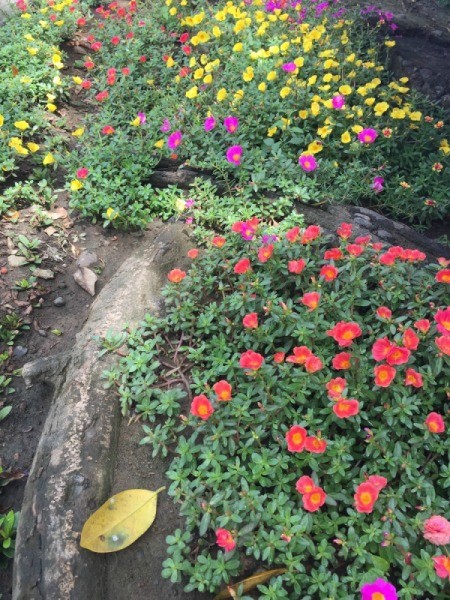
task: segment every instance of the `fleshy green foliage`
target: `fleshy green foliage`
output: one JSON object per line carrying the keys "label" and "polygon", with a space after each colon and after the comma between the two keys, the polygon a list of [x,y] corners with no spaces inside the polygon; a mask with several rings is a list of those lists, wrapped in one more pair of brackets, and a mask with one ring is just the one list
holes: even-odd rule
{"label": "fleshy green foliage", "polygon": [[8,513],[0,514],[0,564],[2,556],[8,558],[12,558],[14,554],[15,537],[17,528],[19,513],[10,510]]}
{"label": "fleshy green foliage", "polygon": [[[287,566],[287,573],[260,587],[260,599],[297,598],[358,599],[361,584],[383,576],[394,584],[403,599],[444,598],[449,590],[434,572],[432,557],[442,553],[423,538],[423,522],[433,514],[447,516],[450,479],[446,434],[432,433],[424,422],[431,411],[445,416],[448,407],[450,356],[439,351],[435,341],[447,334],[440,315],[450,303],[448,283],[440,282],[446,270],[435,264],[422,263],[423,255],[396,248],[387,253],[363,239],[352,245],[344,237],[338,241],[342,259],[322,258],[333,242],[312,228],[275,241],[261,224],[248,242],[237,233],[229,233],[222,248],[215,239],[194,261],[185,278],[166,287],[166,316],[159,318],[147,316],[140,330],[131,337],[129,353],[122,361],[120,371],[107,373],[109,384],[118,386],[124,413],[134,410],[145,424],[143,444],[166,456],[170,447],[176,453],[167,475],[172,482],[169,489],[185,520],[185,531],[178,530],[168,538],[168,556],[162,574],[174,581],[187,581],[186,590],[214,591],[239,574],[246,559],[272,567]],[[396,371],[392,384],[384,388],[373,369],[384,362],[372,357],[373,344],[386,337],[395,347],[411,347],[405,362],[388,359]],[[357,486],[374,474],[388,479],[369,515],[356,511],[353,497]],[[294,424],[327,441],[325,453],[289,452],[285,435]],[[314,513],[305,509],[294,484],[306,474],[327,493],[326,503]],[[345,379],[344,397],[359,400],[358,413],[341,419],[335,411],[339,399],[329,397],[326,384],[337,377]],[[328,333],[338,322],[357,323],[362,333],[351,342],[343,336],[339,345]],[[215,411],[204,421],[189,410],[188,396],[206,395]],[[292,362],[294,348],[306,346],[322,363],[317,370]],[[230,530],[238,546],[230,553],[216,548],[214,533],[219,527]],[[264,357],[262,366],[251,371],[240,367],[240,356],[250,349]],[[232,385],[232,400],[219,402],[212,388],[221,379]],[[338,371],[332,360],[340,352],[350,353],[350,368]],[[310,310],[301,300],[308,291],[321,294],[317,307]],[[423,376],[423,386],[406,385],[407,368]],[[324,265],[337,267],[337,277],[328,281],[320,274]],[[251,269],[238,275],[234,268],[244,257],[250,260]],[[306,263],[301,273],[296,275],[287,265],[302,258]],[[257,328],[244,327],[243,317],[256,312]],[[263,263],[259,249],[273,243],[273,254]],[[415,322],[428,318],[431,326],[421,332]],[[417,334],[417,350],[406,339],[412,330]],[[375,312],[380,307],[388,307],[393,315],[381,317]]]}

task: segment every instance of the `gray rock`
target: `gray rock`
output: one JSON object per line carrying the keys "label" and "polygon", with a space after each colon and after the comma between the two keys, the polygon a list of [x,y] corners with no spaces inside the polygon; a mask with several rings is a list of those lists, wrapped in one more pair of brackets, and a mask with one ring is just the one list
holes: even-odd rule
{"label": "gray rock", "polygon": [[377,236],[383,240],[387,241],[391,241],[392,239],[392,234],[385,230],[381,229],[377,231]]}
{"label": "gray rock", "polygon": [[14,357],[18,358],[22,358],[24,356],[28,353],[28,349],[25,347],[19,345],[14,347],[13,352]]}
{"label": "gray rock", "polygon": [[354,222],[372,232],[375,228],[375,226],[368,217],[363,217],[363,215],[358,215],[353,218]]}
{"label": "gray rock", "polygon": [[42,269],[38,268],[34,270],[33,275],[36,277],[47,280],[52,279],[55,277],[54,272],[49,269]]}
{"label": "gray rock", "polygon": [[10,267],[15,268],[20,267],[27,264],[28,262],[26,258],[22,256],[15,255],[11,255],[9,256],[8,257],[8,263]]}
{"label": "gray rock", "polygon": [[66,302],[64,298],[60,296],[53,301],[54,306],[60,307],[65,306]]}
{"label": "gray rock", "polygon": [[79,256],[76,262],[77,266],[80,267],[89,267],[94,264],[98,262],[98,258],[96,254],[93,252],[87,251],[83,251]]}
{"label": "gray rock", "polygon": [[47,337],[47,332],[45,330],[41,329],[40,330],[39,328],[38,333],[41,337]]}
{"label": "gray rock", "polygon": [[55,384],[55,378],[63,372],[70,358],[70,353],[66,352],[52,356],[41,358],[35,360],[27,363],[22,367],[21,373],[25,381],[26,387],[30,387],[34,384],[41,381],[53,381]]}

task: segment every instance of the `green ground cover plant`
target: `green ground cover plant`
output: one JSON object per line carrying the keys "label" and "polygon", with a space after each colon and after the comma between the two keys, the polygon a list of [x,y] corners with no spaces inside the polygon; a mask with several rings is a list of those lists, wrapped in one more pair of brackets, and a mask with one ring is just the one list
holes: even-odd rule
{"label": "green ground cover plant", "polygon": [[[140,330],[129,337],[129,351],[118,370],[107,373],[108,384],[118,389],[124,414],[136,414],[143,423],[146,443],[154,455],[174,453],[167,477],[172,481],[169,491],[185,520],[185,528],[170,535],[163,575],[175,582],[183,580],[186,590],[215,591],[256,564],[288,569],[258,589],[260,599],[301,598],[387,598],[419,599],[448,597],[450,565],[445,545],[450,543],[448,496],[450,481],[446,435],[450,388],[450,268],[447,260],[428,265],[422,252],[370,242],[370,237],[352,239],[351,224],[341,224],[335,237],[323,235],[318,226],[274,230],[255,218],[234,224],[227,234],[211,237],[205,250],[190,249],[191,268],[171,270],[165,292],[166,314],[162,317],[147,316]],[[429,533],[438,522],[442,536]]]}

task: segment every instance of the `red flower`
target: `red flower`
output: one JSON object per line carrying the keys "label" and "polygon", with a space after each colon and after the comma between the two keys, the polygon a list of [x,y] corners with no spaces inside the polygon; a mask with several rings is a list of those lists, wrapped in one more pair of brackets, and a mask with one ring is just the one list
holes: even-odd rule
{"label": "red flower", "polygon": [[123,67],[121,70],[121,71],[124,76],[128,76],[130,73],[130,69],[127,67]]}
{"label": "red flower", "polygon": [[353,322],[347,322],[341,321],[336,324],[332,329],[327,331],[327,335],[331,336],[338,343],[340,347],[345,347],[350,346],[355,338],[361,336],[362,332],[361,328],[357,323]]}
{"label": "red flower", "polygon": [[285,353],[283,352],[278,352],[274,354],[273,359],[275,363],[280,364],[284,362],[285,357]]}
{"label": "red flower", "polygon": [[194,397],[190,407],[190,413],[198,417],[203,420],[207,420],[213,413],[214,409],[208,399],[205,395],[201,394],[201,395]]}
{"label": "red flower", "polygon": [[299,274],[302,272],[306,264],[304,260],[302,259],[298,259],[300,260],[293,260],[288,262],[288,270],[290,273]]}
{"label": "red flower", "polygon": [[365,482],[358,485],[354,497],[356,510],[360,513],[371,513],[373,509],[375,503],[378,498],[378,489],[372,484],[368,482]]}
{"label": "red flower", "polygon": [[234,273],[237,274],[244,274],[248,271],[251,270],[250,260],[248,258],[244,258],[239,261],[236,264],[234,268]]}
{"label": "red flower", "polygon": [[180,43],[184,44],[185,43],[189,40],[189,34],[188,32],[184,32],[184,33],[180,35],[179,39]]}
{"label": "red flower", "polygon": [[364,251],[364,246],[357,244],[348,244],[346,248],[347,252],[352,256],[356,257],[361,255]]}
{"label": "red flower", "polygon": [[339,260],[343,258],[343,252],[338,248],[331,248],[333,249],[326,250],[324,254],[324,260]]}
{"label": "red flower", "polygon": [[388,252],[383,253],[385,254],[380,255],[379,260],[380,264],[387,266],[391,266],[395,263],[396,257]]}
{"label": "red flower", "polygon": [[103,92],[99,92],[95,97],[96,100],[100,102],[103,101],[104,101],[108,98],[109,94],[109,92],[107,91],[101,91]]}
{"label": "red flower", "polygon": [[328,394],[330,398],[341,398],[342,394],[348,384],[344,378],[338,377],[331,380],[327,382],[326,387]]}
{"label": "red flower", "polygon": [[324,439],[313,436],[306,438],[305,443],[305,449],[310,452],[319,454],[325,452],[327,446],[327,442]]}
{"label": "red flower", "polygon": [[377,308],[376,312],[377,316],[383,319],[391,319],[392,315],[392,311],[387,307],[383,306]]}
{"label": "red flower", "polygon": [[437,324],[437,330],[444,335],[450,335],[450,306],[445,309],[440,309],[435,313],[434,319]]}
{"label": "red flower", "polygon": [[256,371],[263,365],[264,359],[262,355],[252,350],[247,350],[246,352],[241,354],[240,360],[240,364],[241,368]]}
{"label": "red flower", "polygon": [[432,433],[441,433],[445,432],[445,423],[443,417],[439,414],[435,412],[431,412],[426,418],[425,423],[428,429]]}
{"label": "red flower", "polygon": [[334,356],[332,360],[332,365],[334,369],[339,370],[348,370],[351,366],[351,354],[346,352],[342,352]]}
{"label": "red flower", "polygon": [[427,319],[422,319],[420,320],[419,320],[414,323],[414,327],[420,331],[420,332],[426,334],[429,329],[431,324],[429,320]]}
{"label": "red flower", "polygon": [[420,388],[423,387],[423,380],[422,375],[413,369],[411,368],[406,369],[404,385],[408,386],[412,386],[416,388]]}
{"label": "red flower", "polygon": [[318,510],[326,501],[326,494],[322,488],[317,486],[311,491],[303,495],[302,500],[304,509],[310,512],[314,512]]}
{"label": "red flower", "polygon": [[372,475],[367,478],[367,483],[369,483],[375,487],[378,491],[378,492],[382,490],[387,485],[388,481],[385,477],[377,475]]}
{"label": "red flower", "polygon": [[450,269],[445,269],[441,270],[437,273],[435,278],[437,282],[446,283],[450,283]]}
{"label": "red flower", "polygon": [[120,37],[116,36],[113,36],[110,41],[112,45],[118,45],[120,42]]}
{"label": "red flower", "polygon": [[306,360],[305,364],[305,368],[308,373],[314,373],[322,369],[323,367],[323,363],[319,357],[312,355]]}
{"label": "red flower", "polygon": [[182,281],[186,276],[186,272],[183,271],[179,269],[172,269],[174,270],[170,271],[167,277],[170,282],[174,283],[178,283]]}
{"label": "red flower", "polygon": [[260,248],[258,251],[258,260],[263,263],[267,262],[271,257],[273,253],[274,247],[273,243]]}
{"label": "red flower", "polygon": [[404,332],[403,337],[403,343],[405,347],[409,350],[417,350],[418,346],[420,340],[416,333],[411,328],[407,328]]}
{"label": "red flower", "polygon": [[187,257],[193,259],[197,258],[198,254],[199,254],[199,250],[197,249],[190,249],[187,253]]}
{"label": "red flower", "polygon": [[295,486],[297,491],[301,494],[305,494],[311,492],[316,486],[314,482],[311,477],[307,476],[301,476],[297,481]]}
{"label": "red flower", "polygon": [[387,365],[382,365],[374,367],[375,384],[380,387],[387,387],[390,385],[396,374],[396,370],[394,367]]}
{"label": "red flower", "polygon": [[357,244],[366,245],[370,242],[371,238],[371,235],[366,235],[368,236],[359,236],[355,238],[355,243]]}
{"label": "red flower", "polygon": [[319,303],[320,297],[321,297],[320,293],[316,292],[309,292],[304,294],[300,300],[304,305],[308,307],[311,311],[316,309]]}
{"label": "red flower", "polygon": [[374,342],[372,349],[372,356],[376,361],[380,361],[386,359],[390,352],[395,348],[395,344],[394,344],[386,337],[378,339]]}
{"label": "red flower", "polygon": [[352,228],[353,228],[352,224],[343,222],[338,228],[337,231],[338,236],[342,239],[347,240],[352,234]]}
{"label": "red flower", "polygon": [[229,530],[221,528],[216,530],[216,544],[225,550],[225,552],[229,552],[233,550],[236,546],[236,542]]}
{"label": "red flower", "polygon": [[92,86],[92,82],[88,80],[83,80],[81,84],[81,87],[84,89],[90,89]]}
{"label": "red flower", "polygon": [[286,234],[286,238],[289,242],[294,243],[299,239],[300,232],[300,228],[298,227],[293,227],[293,228],[289,230]]}
{"label": "red flower", "polygon": [[110,135],[115,133],[115,129],[110,125],[107,125],[103,127],[101,131],[103,135]]}
{"label": "red flower", "polygon": [[225,380],[221,380],[213,385],[213,389],[217,396],[219,401],[229,401],[231,398],[232,386]]}
{"label": "red flower", "polygon": [[321,268],[320,273],[320,277],[322,277],[325,281],[329,282],[335,280],[338,275],[338,269],[332,265],[325,265]]}
{"label": "red flower", "polygon": [[410,356],[410,352],[407,348],[396,346],[388,353],[386,360],[389,365],[400,365],[408,362]]}
{"label": "red flower", "polygon": [[305,244],[309,243],[319,237],[321,233],[321,229],[320,226],[314,225],[309,225],[302,234],[301,240],[300,240],[302,244]]}
{"label": "red flower", "polygon": [[226,242],[226,238],[225,238],[221,236],[215,236],[212,241],[212,245],[219,248],[223,247]]}
{"label": "red flower", "polygon": [[304,450],[307,436],[307,431],[302,427],[294,424],[286,434],[287,447],[290,452],[300,452]]}
{"label": "red flower", "polygon": [[245,327],[251,329],[256,329],[258,326],[258,316],[256,312],[252,312],[244,316],[242,322],[244,326]]}
{"label": "red flower", "polygon": [[76,173],[77,178],[80,179],[84,179],[88,177],[89,173],[89,169],[83,167],[79,169],[78,169]]}
{"label": "red flower", "polygon": [[333,406],[333,411],[338,418],[349,418],[358,414],[359,410],[359,404],[358,400],[354,399],[350,399],[340,398]]}
{"label": "red flower", "polygon": [[93,61],[89,60],[88,60],[84,62],[84,67],[89,70],[94,68],[95,67],[95,63]]}
{"label": "red flower", "polygon": [[286,360],[288,362],[304,365],[308,359],[313,356],[312,351],[305,346],[299,347],[294,347],[293,352],[294,354],[287,357]]}
{"label": "red flower", "polygon": [[435,343],[439,350],[444,354],[448,356],[450,356],[450,336],[448,335],[446,336],[438,337],[435,339]]}

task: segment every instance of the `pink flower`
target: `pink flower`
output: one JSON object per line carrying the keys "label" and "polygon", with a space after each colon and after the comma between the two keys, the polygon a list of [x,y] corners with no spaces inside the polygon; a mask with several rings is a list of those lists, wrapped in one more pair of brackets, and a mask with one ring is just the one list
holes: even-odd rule
{"label": "pink flower", "polygon": [[345,105],[345,97],[341,95],[337,95],[332,98],[332,105],[334,109],[338,109],[338,110],[342,109]]}
{"label": "pink flower", "polygon": [[369,144],[373,143],[378,136],[378,134],[376,130],[371,128],[367,128],[362,130],[358,133],[358,138],[361,143],[365,144]]}
{"label": "pink flower", "polygon": [[299,157],[298,162],[304,171],[309,172],[314,171],[317,167],[318,165],[314,155],[310,154],[304,154]]}
{"label": "pink flower", "polygon": [[450,557],[443,555],[438,555],[440,556],[433,557],[434,567],[437,575],[441,578],[450,578]]}
{"label": "pink flower", "polygon": [[423,532],[424,538],[433,544],[438,545],[445,545],[450,543],[450,522],[442,516],[435,515],[424,521]]}
{"label": "pink flower", "polygon": [[378,578],[376,581],[369,583],[364,584],[361,588],[361,600],[397,600],[398,596],[395,587],[390,583],[384,579]]}
{"label": "pink flower", "polygon": [[173,150],[177,148],[181,144],[182,140],[182,135],[181,131],[178,130],[174,132],[168,137],[167,143],[168,147]]}
{"label": "pink flower", "polygon": [[242,146],[238,145],[234,145],[236,146],[232,146],[227,150],[226,155],[226,157],[228,161],[229,162],[236,165],[240,165],[241,163],[242,156],[243,150]]}
{"label": "pink flower", "polygon": [[229,530],[221,528],[216,530],[216,544],[225,550],[225,552],[229,552],[233,550],[236,546],[236,542]]}
{"label": "pink flower", "polygon": [[214,117],[214,116],[211,115],[206,118],[204,122],[204,130],[208,132],[212,130],[216,127],[216,121]]}
{"label": "pink flower", "polygon": [[171,124],[169,120],[168,119],[164,119],[162,126],[160,127],[160,131],[164,133],[165,133],[169,132],[171,128]]}
{"label": "pink flower", "polygon": [[229,116],[224,119],[224,126],[230,134],[231,133],[235,133],[237,130],[239,126],[239,121],[237,117]]}
{"label": "pink flower", "polygon": [[294,63],[296,62],[290,62],[282,65],[282,69],[286,72],[287,72],[291,73],[296,71],[297,67],[298,66]]}
{"label": "pink flower", "polygon": [[377,193],[381,192],[384,188],[384,178],[382,177],[374,177],[374,178],[372,182],[371,188]]}

